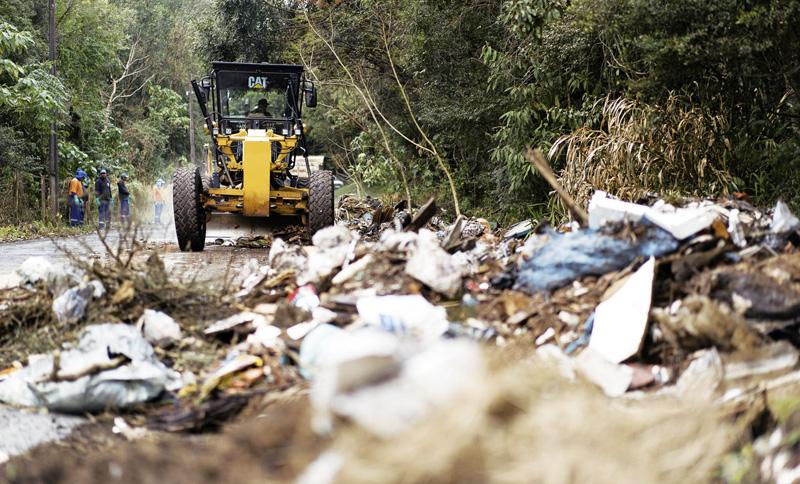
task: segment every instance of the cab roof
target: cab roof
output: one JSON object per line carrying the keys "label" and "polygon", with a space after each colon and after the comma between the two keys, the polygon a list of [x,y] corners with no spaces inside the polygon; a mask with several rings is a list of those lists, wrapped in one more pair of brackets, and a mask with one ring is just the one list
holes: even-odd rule
{"label": "cab roof", "polygon": [[217,62],[212,62],[212,70],[216,71],[262,72],[298,73],[303,73],[304,69],[304,66],[296,64],[281,64],[259,63],[251,63],[229,62],[215,61]]}

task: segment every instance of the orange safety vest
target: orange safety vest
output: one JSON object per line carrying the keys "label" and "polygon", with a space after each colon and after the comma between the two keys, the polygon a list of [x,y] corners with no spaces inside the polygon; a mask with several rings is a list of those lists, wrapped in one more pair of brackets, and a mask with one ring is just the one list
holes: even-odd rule
{"label": "orange safety vest", "polygon": [[69,183],[68,195],[70,196],[74,194],[78,196],[79,198],[83,197],[83,184],[77,178],[73,178]]}
{"label": "orange safety vest", "polygon": [[160,188],[156,187],[154,189],[154,201],[159,203],[163,203],[164,199]]}

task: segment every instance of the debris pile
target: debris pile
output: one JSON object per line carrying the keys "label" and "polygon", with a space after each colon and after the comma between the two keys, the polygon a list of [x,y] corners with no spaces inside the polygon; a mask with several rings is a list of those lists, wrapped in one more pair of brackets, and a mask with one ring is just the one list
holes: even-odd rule
{"label": "debris pile", "polygon": [[367,196],[364,200],[351,195],[343,195],[337,205],[337,220],[352,230],[357,230],[364,236],[373,240],[386,230],[417,230],[426,225],[442,228],[444,224],[434,217],[436,210],[434,200],[430,199],[427,203],[418,209],[414,217],[408,212],[407,201],[403,200],[391,206],[383,204],[381,200]]}
{"label": "debris pile", "polygon": [[[760,210],[741,200],[694,201],[678,207],[659,200],[649,206],[624,202],[597,191],[589,204],[587,228],[574,223],[555,228],[525,220],[503,231],[483,219],[461,217],[444,225],[432,200],[412,214],[404,205],[387,206],[374,199],[341,198],[338,207],[339,224],[315,233],[308,247],[275,236],[269,240],[268,265],[250,267],[240,288],[214,300],[216,314],[194,314],[194,331],[171,305],[154,297],[145,308],[134,295],[157,290],[146,281],[167,280],[156,260],[149,260],[144,278],[104,275],[99,267],[61,284],[65,289],[53,299],[53,319],[67,325],[85,319],[94,299],[108,298],[122,308],[120,322],[135,323],[152,349],[182,373],[159,387],[173,401],[148,415],[149,428],[170,431],[203,430],[238,412],[251,397],[309,384],[312,430],[330,440],[329,448],[304,470],[300,482],[409,480],[544,480],[556,474],[566,480],[701,482],[716,474],[786,482],[798,473],[797,424],[800,419],[800,351],[800,222],[782,201],[773,210]],[[29,269],[20,273],[24,286],[48,277]],[[32,373],[33,364],[14,372],[2,385]],[[54,375],[52,357],[37,375]],[[183,360],[212,348],[192,366]],[[120,352],[117,357],[132,365],[135,359]],[[188,302],[201,296],[184,292]]]}
{"label": "debris pile", "polygon": [[166,390],[175,390],[181,387],[180,375],[170,370],[156,358],[153,348],[134,327],[121,324],[89,325],[82,333],[76,347],[29,359],[29,365],[12,373],[0,383],[0,401],[20,406],[39,406],[58,411],[76,413],[126,407],[151,400]]}

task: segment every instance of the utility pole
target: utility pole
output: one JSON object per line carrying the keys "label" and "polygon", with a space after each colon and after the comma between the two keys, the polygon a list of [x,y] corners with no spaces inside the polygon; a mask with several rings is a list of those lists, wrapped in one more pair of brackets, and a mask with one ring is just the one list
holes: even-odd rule
{"label": "utility pole", "polygon": [[189,127],[190,156],[190,160],[192,165],[196,165],[195,152],[195,129],[193,111],[193,104],[190,90],[186,92],[188,103]]}
{"label": "utility pole", "polygon": [[[49,165],[48,169],[49,173],[50,181],[51,214],[54,220],[58,217],[58,148],[56,135],[57,129],[56,119],[57,113],[53,111],[53,120],[51,124],[49,143]],[[49,28],[49,60],[51,64],[50,72],[54,77],[56,74],[56,0],[48,0]]]}

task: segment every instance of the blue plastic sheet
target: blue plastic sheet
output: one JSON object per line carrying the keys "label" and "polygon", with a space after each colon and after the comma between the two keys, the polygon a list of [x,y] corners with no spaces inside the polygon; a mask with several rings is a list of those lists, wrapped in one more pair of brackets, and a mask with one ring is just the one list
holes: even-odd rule
{"label": "blue plastic sheet", "polygon": [[598,276],[623,269],[640,257],[659,257],[677,250],[681,243],[666,231],[657,227],[648,225],[643,234],[634,240],[615,236],[604,233],[600,230],[582,230],[563,234],[552,231],[548,234],[550,240],[535,251],[520,267],[514,288],[532,294],[544,291],[551,291],[586,276]]}

